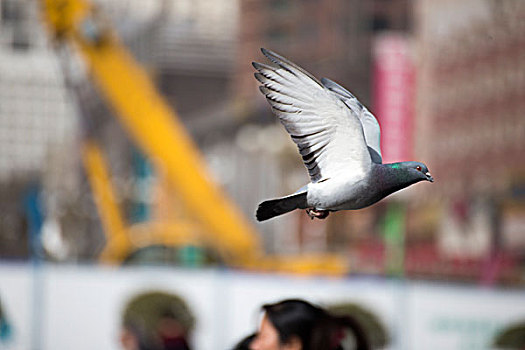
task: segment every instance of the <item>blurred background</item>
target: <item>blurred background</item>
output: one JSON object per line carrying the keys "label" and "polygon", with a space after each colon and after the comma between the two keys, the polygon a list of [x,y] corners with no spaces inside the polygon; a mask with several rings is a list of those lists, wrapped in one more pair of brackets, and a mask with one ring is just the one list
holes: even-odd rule
{"label": "blurred background", "polygon": [[[179,311],[161,316],[179,320],[189,343],[196,349],[227,349],[256,329],[259,305],[287,297],[302,297],[329,307],[344,306],[363,315],[377,349],[469,349],[504,348],[505,336],[525,321],[525,2],[518,0],[267,0],[0,0],[0,349],[123,349],[127,338],[121,334],[132,300],[142,293],[172,293]],[[427,164],[436,182],[417,184],[369,208],[332,214],[325,220],[312,220],[299,210],[264,223],[255,223],[254,213],[259,201],[293,192],[309,181],[295,147],[259,92],[251,61],[265,62],[260,47],[279,52],[315,75],[334,79],[357,96],[377,117],[382,129],[383,162],[418,160]]]}

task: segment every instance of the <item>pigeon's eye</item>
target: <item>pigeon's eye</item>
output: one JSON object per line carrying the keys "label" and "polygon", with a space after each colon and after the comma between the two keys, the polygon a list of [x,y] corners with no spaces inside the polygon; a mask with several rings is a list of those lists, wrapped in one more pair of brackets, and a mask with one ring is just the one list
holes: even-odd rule
{"label": "pigeon's eye", "polygon": [[416,168],[417,171],[422,171],[422,167],[418,165]]}

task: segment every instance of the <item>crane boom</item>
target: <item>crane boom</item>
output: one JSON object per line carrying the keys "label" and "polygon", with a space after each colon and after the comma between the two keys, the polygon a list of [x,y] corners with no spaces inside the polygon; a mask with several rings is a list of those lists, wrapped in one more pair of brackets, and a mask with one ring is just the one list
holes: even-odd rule
{"label": "crane boom", "polygon": [[215,248],[229,264],[248,266],[260,253],[258,237],[253,227],[247,221],[236,207],[210,178],[200,154],[179,120],[175,111],[170,107],[157,90],[147,74],[128,52],[102,19],[98,16],[96,8],[85,0],[44,0],[44,12],[46,21],[57,39],[75,46],[88,64],[92,78],[116,113],[121,123],[147,156],[164,172],[186,207],[203,226],[203,238]]}

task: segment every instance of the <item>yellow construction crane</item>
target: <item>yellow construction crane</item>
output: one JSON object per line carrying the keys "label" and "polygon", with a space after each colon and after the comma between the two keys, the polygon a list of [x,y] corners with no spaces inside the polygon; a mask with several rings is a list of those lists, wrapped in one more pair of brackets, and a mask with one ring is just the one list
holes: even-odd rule
{"label": "yellow construction crane", "polygon": [[[228,265],[239,267],[321,273],[343,273],[347,271],[346,262],[335,256],[313,256],[270,258],[263,256],[256,231],[227,197],[210,179],[200,154],[181,124],[176,114],[157,91],[147,74],[126,50],[96,7],[84,0],[43,0],[44,19],[57,43],[73,46],[88,65],[91,78],[132,138],[149,158],[155,160],[154,166],[161,169],[178,195],[187,212],[192,214],[194,220],[172,224],[167,235],[167,226],[162,223],[153,223],[146,228],[159,233],[153,236],[162,243],[177,245],[200,242],[212,247]],[[96,200],[99,213],[107,239],[106,246],[100,257],[104,261],[121,263],[135,248],[130,239],[130,229],[123,220],[110,179],[103,155],[98,145],[93,140],[86,140],[83,152],[84,163]]]}

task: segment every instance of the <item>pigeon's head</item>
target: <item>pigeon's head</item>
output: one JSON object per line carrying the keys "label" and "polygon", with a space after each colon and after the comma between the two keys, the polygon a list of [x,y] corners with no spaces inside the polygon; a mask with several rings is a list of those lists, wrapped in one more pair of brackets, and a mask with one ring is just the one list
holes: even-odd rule
{"label": "pigeon's head", "polygon": [[401,163],[403,167],[404,168],[405,168],[413,179],[417,179],[419,181],[425,180],[431,182],[435,181],[434,180],[429,171],[426,165],[420,162],[408,161],[410,162],[405,162]]}

